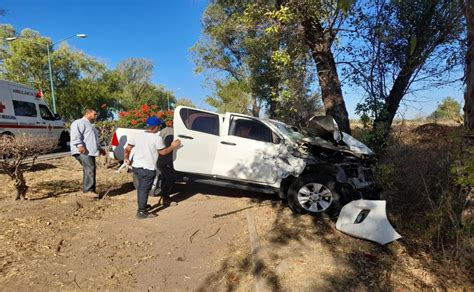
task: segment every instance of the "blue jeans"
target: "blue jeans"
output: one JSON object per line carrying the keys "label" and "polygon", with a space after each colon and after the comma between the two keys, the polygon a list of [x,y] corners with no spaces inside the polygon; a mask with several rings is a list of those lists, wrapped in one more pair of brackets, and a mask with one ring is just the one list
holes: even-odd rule
{"label": "blue jeans", "polygon": [[149,193],[153,185],[154,180],[156,176],[156,170],[150,170],[142,168],[134,168],[134,173],[138,179],[137,196],[138,212],[145,212]]}
{"label": "blue jeans", "polygon": [[76,160],[78,160],[81,165],[82,165],[83,169],[83,192],[96,192],[96,163],[95,158],[97,157],[87,155],[85,154],[75,154],[74,156]]}

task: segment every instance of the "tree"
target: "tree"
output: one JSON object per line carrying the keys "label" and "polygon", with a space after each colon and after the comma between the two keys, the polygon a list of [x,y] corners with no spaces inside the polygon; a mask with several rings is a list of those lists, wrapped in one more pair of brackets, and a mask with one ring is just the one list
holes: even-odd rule
{"label": "tree", "polygon": [[280,11],[287,10],[290,16],[286,17],[290,20],[284,25],[287,27],[295,27],[295,23],[302,30],[304,42],[308,46],[317,68],[319,85],[326,114],[333,116],[342,131],[350,133],[350,129],[349,118],[342,92],[341,85],[337,70],[335,59],[332,50],[333,45],[347,16],[353,4],[354,0],[338,1],[327,1],[317,0],[315,1],[288,0],[284,1],[277,1],[279,5]]}
{"label": "tree", "polygon": [[[299,104],[299,98],[310,99],[319,96],[312,94],[310,89],[315,78],[310,69],[314,65],[309,54],[306,46],[301,46],[301,38],[289,26],[283,30],[276,29],[275,18],[281,19],[279,9],[279,2],[265,2],[253,3],[245,1],[238,2],[226,1],[215,1],[208,6],[203,18],[204,33],[205,37],[197,43],[192,50],[195,55],[198,71],[205,69],[212,72],[222,79],[212,83],[214,87],[214,96],[208,97],[207,102],[222,111],[230,109],[234,111],[245,112],[249,110],[254,116],[258,116],[264,106],[269,117],[279,119],[285,117],[286,111],[296,109]],[[301,81],[305,82],[306,90],[300,90]]]}
{"label": "tree", "polygon": [[351,80],[352,84],[363,89],[366,95],[365,100],[357,106],[356,110],[360,113],[373,119],[374,145],[385,145],[394,118],[403,98],[411,91],[429,86],[439,86],[456,80],[451,73],[459,68],[461,55],[460,40],[464,30],[462,18],[462,12],[458,1],[444,0],[427,1],[425,0],[403,1],[378,0],[362,4],[356,9],[351,20],[351,24],[355,32],[348,34],[348,38],[355,40],[343,49],[347,56],[343,62],[346,66],[345,75]]}
{"label": "tree", "polygon": [[121,104],[124,109],[133,108],[138,103],[142,102],[142,98],[146,97],[147,93],[153,92],[155,88],[150,87],[153,70],[153,65],[151,61],[139,58],[130,58],[120,62],[117,66],[116,69],[120,77],[121,87],[123,91],[122,94]]}
{"label": "tree", "polygon": [[176,108],[178,106],[183,106],[196,108],[196,107],[191,99],[187,98],[181,98],[177,100],[175,104]]}
{"label": "tree", "polygon": [[442,100],[442,102],[437,108],[429,117],[429,119],[438,120],[459,120],[461,116],[461,107],[460,103],[453,98],[451,97],[447,97]]}
{"label": "tree", "polygon": [[[5,157],[8,159],[0,159],[0,169],[10,177],[14,184],[16,191],[16,200],[22,199],[26,199],[26,195],[28,190],[28,186],[24,174],[27,171],[33,166],[36,159],[39,155],[50,152],[52,150],[57,146],[57,140],[46,137],[36,137],[25,135],[19,135],[14,137],[3,135],[0,138],[0,157]],[[28,158],[31,162],[26,162]]]}
{"label": "tree", "polygon": [[464,117],[465,125],[469,130],[474,130],[474,0],[464,0],[464,8],[465,16],[467,23],[468,30],[467,41],[467,50],[465,58],[466,65],[465,74],[466,89],[465,94]]}
{"label": "tree", "polygon": [[[117,106],[118,76],[110,73],[106,66],[95,59],[79,51],[73,51],[64,43],[57,49],[51,49],[51,58],[53,71],[53,79],[59,112],[65,120],[72,120],[81,116],[84,108],[91,107],[98,109],[100,114],[99,119],[106,119],[112,117],[112,113]],[[37,32],[25,28],[15,41],[3,42],[0,48],[0,77],[9,80],[32,86],[44,93],[44,97],[47,102],[51,103],[51,96],[47,54],[46,46],[51,45],[51,40],[42,36]],[[0,25],[0,38],[16,36],[16,30],[10,25]]]}
{"label": "tree", "polygon": [[214,95],[206,97],[205,102],[212,106],[216,108],[219,113],[232,112],[246,114],[251,114],[252,110],[250,102],[251,99],[245,82],[236,80],[232,78],[222,81],[218,80],[214,81]]}

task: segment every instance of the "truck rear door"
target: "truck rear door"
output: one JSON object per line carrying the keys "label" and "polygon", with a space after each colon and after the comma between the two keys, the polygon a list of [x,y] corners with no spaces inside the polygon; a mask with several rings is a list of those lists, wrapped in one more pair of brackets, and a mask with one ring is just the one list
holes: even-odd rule
{"label": "truck rear door", "polygon": [[222,128],[222,119],[218,114],[202,110],[180,106],[175,109],[173,124],[174,130],[174,138],[181,139],[182,146],[174,151],[174,167],[177,171],[207,175],[212,175],[213,164],[216,156],[217,146],[219,142],[220,129]]}

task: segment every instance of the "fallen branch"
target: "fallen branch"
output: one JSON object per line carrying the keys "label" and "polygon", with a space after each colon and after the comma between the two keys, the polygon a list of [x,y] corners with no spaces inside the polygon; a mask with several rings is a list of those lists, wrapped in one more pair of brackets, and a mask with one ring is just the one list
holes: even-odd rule
{"label": "fallen branch", "polygon": [[221,229],[221,227],[219,227],[214,234],[211,235],[205,238],[206,239],[208,239],[216,235],[217,235],[217,234]]}
{"label": "fallen branch", "polygon": [[236,210],[221,214],[216,214],[212,217],[214,218],[217,218],[226,216],[234,214],[242,211],[248,209],[253,208],[253,206],[248,206],[250,207],[246,207],[241,209]]}
{"label": "fallen branch", "polygon": [[56,250],[56,252],[60,252],[62,245],[64,241],[64,239],[61,239],[58,243]]}
{"label": "fallen branch", "polygon": [[112,190],[113,186],[110,186],[104,195],[103,195],[101,199],[103,200],[107,197],[108,197],[109,192]]}
{"label": "fallen branch", "polygon": [[200,230],[201,229],[197,229],[189,238],[189,242],[192,243],[192,239]]}
{"label": "fallen branch", "polygon": [[82,289],[77,282],[76,277],[76,273],[74,276],[74,282],[77,286],[78,288],[82,290]]}

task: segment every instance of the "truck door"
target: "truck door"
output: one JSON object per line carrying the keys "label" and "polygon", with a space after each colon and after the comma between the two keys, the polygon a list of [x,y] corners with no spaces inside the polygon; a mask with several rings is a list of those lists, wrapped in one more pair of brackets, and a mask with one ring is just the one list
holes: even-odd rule
{"label": "truck door", "polygon": [[267,184],[275,183],[278,177],[275,168],[275,163],[280,145],[280,137],[275,133],[265,124],[260,120],[241,115],[228,113],[225,118],[224,126],[224,130],[221,135],[217,149],[217,153],[213,169],[213,173],[219,176],[231,179]]}
{"label": "truck door", "polygon": [[216,154],[220,131],[222,124],[222,120],[218,114],[201,110],[178,106],[175,111],[173,123],[174,131],[174,138],[181,139],[182,146],[174,151],[174,168],[178,171],[207,175],[211,175],[214,161]]}

